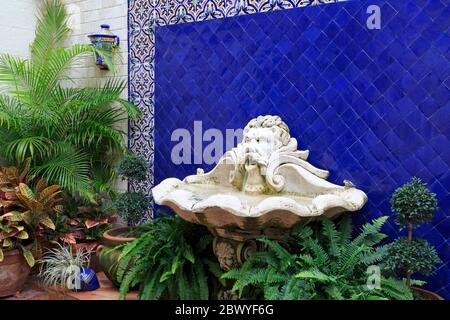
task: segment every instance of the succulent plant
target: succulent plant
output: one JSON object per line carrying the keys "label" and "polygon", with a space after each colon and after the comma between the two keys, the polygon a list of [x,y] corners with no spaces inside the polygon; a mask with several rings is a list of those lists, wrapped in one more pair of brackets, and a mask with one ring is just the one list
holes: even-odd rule
{"label": "succulent plant", "polygon": [[49,288],[66,290],[67,289],[73,289],[73,285],[77,275],[81,267],[88,266],[90,259],[91,251],[83,249],[78,249],[74,255],[71,246],[63,246],[58,243],[58,247],[51,249],[45,254],[43,258],[39,260],[40,264],[40,271],[39,275],[45,288]]}

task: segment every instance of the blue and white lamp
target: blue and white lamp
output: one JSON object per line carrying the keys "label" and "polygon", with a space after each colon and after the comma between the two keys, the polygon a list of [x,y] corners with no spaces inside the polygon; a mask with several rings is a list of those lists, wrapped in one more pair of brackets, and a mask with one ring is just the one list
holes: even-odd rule
{"label": "blue and white lamp", "polygon": [[[99,32],[92,34],[88,35],[92,45],[95,47],[111,53],[112,54],[115,48],[117,48],[120,44],[120,39],[117,35],[113,34],[110,30],[110,26],[107,24],[102,24]],[[108,70],[108,67],[103,59],[97,52],[96,57],[96,65],[98,65],[100,69],[104,70]]]}

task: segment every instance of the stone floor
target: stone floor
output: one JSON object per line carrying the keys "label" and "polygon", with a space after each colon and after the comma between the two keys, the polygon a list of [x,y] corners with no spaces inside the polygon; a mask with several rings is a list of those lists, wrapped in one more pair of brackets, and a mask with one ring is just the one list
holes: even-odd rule
{"label": "stone floor", "polygon": [[[65,294],[50,292],[42,288],[39,284],[35,276],[31,276],[25,286],[24,290],[12,297],[4,298],[4,300],[118,300],[119,295],[118,290],[106,277],[103,273],[96,273],[100,283],[100,288],[94,291],[86,292],[74,292],[70,291]],[[129,300],[138,300],[137,292],[130,292],[125,299]]]}

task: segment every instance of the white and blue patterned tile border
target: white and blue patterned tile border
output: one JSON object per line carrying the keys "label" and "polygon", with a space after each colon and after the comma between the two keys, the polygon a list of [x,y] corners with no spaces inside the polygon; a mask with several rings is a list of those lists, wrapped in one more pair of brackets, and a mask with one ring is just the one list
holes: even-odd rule
{"label": "white and blue patterned tile border", "polygon": [[155,71],[155,28],[162,26],[184,23],[189,23],[215,19],[227,18],[242,15],[289,9],[350,1],[348,0],[129,0],[128,5],[129,69],[129,100],[140,108],[142,115],[140,120],[129,120],[128,144],[130,149],[135,153],[143,157],[148,161],[150,168],[146,182],[138,184],[131,185],[130,189],[150,194],[151,189],[154,185],[154,132],[155,128],[154,113]]}

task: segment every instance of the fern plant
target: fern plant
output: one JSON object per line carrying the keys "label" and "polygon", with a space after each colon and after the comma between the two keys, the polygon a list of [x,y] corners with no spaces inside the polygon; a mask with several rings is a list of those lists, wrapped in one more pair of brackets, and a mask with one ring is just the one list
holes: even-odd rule
{"label": "fern plant", "polygon": [[115,179],[114,167],[117,161],[127,150],[123,137],[124,132],[118,129],[120,123],[129,117],[136,117],[140,113],[135,106],[120,97],[126,86],[125,81],[111,80],[102,86],[91,88],[78,88],[71,84],[68,71],[89,56],[93,57],[96,52],[102,54],[111,66],[111,57],[89,45],[79,44],[65,49],[64,43],[70,31],[68,24],[68,14],[61,0],[46,0],[39,13],[35,38],[31,46],[31,55],[28,60],[6,54],[0,54],[0,86],[2,90],[0,97],[0,157],[12,163],[20,162],[29,157],[33,159],[31,166],[31,173],[45,177],[52,183],[60,185],[62,189],[71,192],[78,192],[88,197],[95,190],[109,189],[109,183]]}
{"label": "fern plant", "polygon": [[412,295],[403,281],[381,275],[380,282],[380,288],[370,290],[367,285],[368,276],[367,271],[369,266],[379,263],[383,258],[386,250],[385,246],[376,246],[387,236],[379,231],[388,217],[382,217],[364,225],[358,235],[352,240],[352,225],[350,216],[346,216],[338,224],[328,220],[321,221],[320,228],[314,229],[310,226],[300,225],[292,230],[291,251],[287,249],[277,242],[264,238],[258,239],[267,246],[267,251],[257,253],[244,263],[240,269],[231,270],[221,277],[236,280],[232,289],[241,295],[253,287],[261,291],[265,299],[284,299],[288,300],[297,299],[307,300],[314,299],[401,299],[412,299]]}
{"label": "fern plant", "polygon": [[117,278],[120,283],[120,298],[124,299],[131,287],[139,287],[139,298],[143,300],[156,300],[161,298],[189,300],[207,300],[213,295],[210,288],[218,285],[214,279],[218,279],[221,275],[220,267],[212,253],[211,247],[212,237],[207,230],[202,227],[188,223],[177,216],[171,216],[163,214],[161,218],[148,222],[151,226],[148,231],[135,241],[125,245],[119,259]]}

